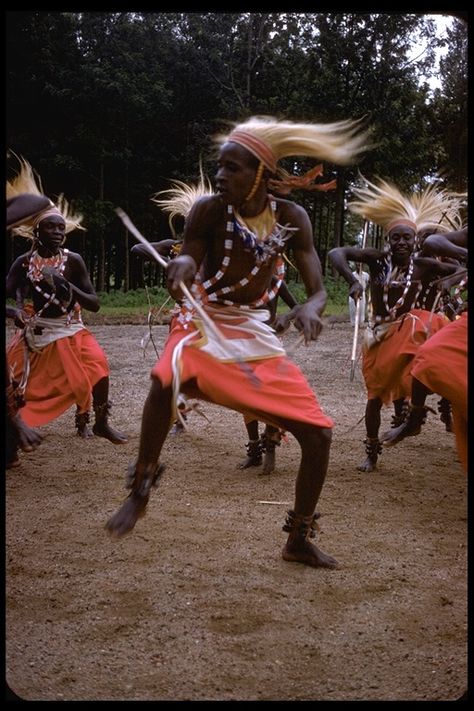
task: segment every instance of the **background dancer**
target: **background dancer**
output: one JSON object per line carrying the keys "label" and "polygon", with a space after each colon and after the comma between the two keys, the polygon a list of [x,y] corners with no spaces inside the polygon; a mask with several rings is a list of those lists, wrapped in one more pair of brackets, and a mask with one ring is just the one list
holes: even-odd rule
{"label": "background dancer", "polygon": [[367,391],[367,402],[365,412],[366,440],[366,458],[358,467],[359,471],[371,472],[375,469],[382,447],[379,438],[382,405],[393,404],[395,412],[392,423],[395,428],[403,421],[406,413],[406,403],[411,391],[410,364],[420,344],[447,323],[445,317],[431,311],[439,296],[440,283],[434,283],[437,277],[454,273],[456,265],[415,259],[417,231],[449,229],[447,218],[459,219],[459,201],[449,194],[431,187],[425,191],[422,201],[401,193],[396,186],[380,179],[377,185],[366,180],[366,186],[353,190],[358,199],[348,204],[351,210],[385,229],[387,241],[385,249],[346,247],[334,248],[329,253],[329,258],[335,268],[350,285],[349,296],[357,300],[362,295],[362,287],[350,268],[349,261],[366,263],[370,276],[372,312],[363,346],[362,369]]}
{"label": "background dancer", "polygon": [[[39,426],[52,421],[76,403],[76,429],[81,437],[91,436],[87,426],[91,401],[95,412],[94,434],[117,444],[125,443],[128,437],[109,425],[109,366],[104,352],[82,321],[81,306],[96,313],[101,306],[81,256],[63,247],[68,232],[79,227],[83,216],[72,214],[66,201],[61,195],[57,206],[52,204],[30,220],[26,220],[15,227],[15,232],[31,240],[31,249],[16,259],[7,275],[6,295],[16,300],[16,306],[10,311],[18,328],[7,348],[8,362],[15,380],[20,383],[16,394],[23,399],[21,417],[28,425]],[[42,194],[40,178],[37,185],[30,163],[20,158],[20,172],[7,186],[7,196],[25,192]],[[25,302],[30,296],[33,304]]]}

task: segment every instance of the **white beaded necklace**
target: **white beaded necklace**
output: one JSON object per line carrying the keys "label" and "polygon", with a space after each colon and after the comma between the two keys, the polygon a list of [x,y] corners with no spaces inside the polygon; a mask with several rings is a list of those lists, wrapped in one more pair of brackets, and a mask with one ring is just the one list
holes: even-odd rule
{"label": "white beaded necklace", "polygon": [[36,313],[36,317],[40,316],[51,304],[58,306],[63,313],[67,313],[67,307],[57,299],[54,292],[51,294],[41,288],[39,284],[43,279],[43,268],[47,266],[55,269],[62,275],[65,269],[69,253],[69,250],[60,248],[57,254],[50,257],[42,257],[36,249],[30,256],[28,264],[27,275],[36,291],[42,296],[45,302],[42,308]]}

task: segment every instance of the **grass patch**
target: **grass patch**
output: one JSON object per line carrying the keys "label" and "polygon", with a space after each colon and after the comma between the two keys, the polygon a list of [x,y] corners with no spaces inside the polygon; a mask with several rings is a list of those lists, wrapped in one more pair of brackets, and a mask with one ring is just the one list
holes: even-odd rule
{"label": "grass patch", "polygon": [[[97,314],[89,311],[83,310],[83,319],[86,324],[119,323],[146,323],[150,302],[153,307],[159,308],[163,305],[165,314],[174,305],[166,288],[160,287],[152,287],[147,290],[143,289],[131,290],[127,292],[118,291],[102,292],[98,293],[101,307]],[[343,314],[348,312],[348,287],[345,281],[341,279],[337,280],[327,275],[323,280],[328,294],[328,299],[324,315],[327,316]],[[289,282],[288,288],[296,300],[300,303],[305,302],[306,294],[302,282]],[[278,300],[278,313],[285,313],[288,308],[282,299]],[[7,303],[14,305],[14,300],[8,298]]]}

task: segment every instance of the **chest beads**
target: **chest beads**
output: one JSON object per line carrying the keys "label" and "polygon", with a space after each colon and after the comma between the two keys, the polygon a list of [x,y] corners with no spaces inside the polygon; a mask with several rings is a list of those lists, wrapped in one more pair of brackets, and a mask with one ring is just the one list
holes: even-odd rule
{"label": "chest beads", "polygon": [[[382,298],[387,316],[378,315],[374,317],[375,323],[380,323],[396,320],[398,310],[404,305],[412,283],[414,265],[413,256],[411,256],[407,267],[392,267],[391,254],[379,262],[382,268],[383,280],[382,282],[383,286]],[[403,291],[401,295],[391,308],[389,304],[389,296],[390,290],[397,286],[404,286]],[[419,284],[417,290],[414,295],[412,304],[408,310],[414,309],[423,285]]]}
{"label": "chest beads", "polygon": [[[296,229],[281,225],[275,221],[269,234],[260,239],[236,215],[232,205],[228,205],[226,228],[227,237],[224,244],[224,255],[220,267],[212,277],[204,281],[197,278],[194,286],[202,300],[206,302],[216,302],[226,305],[235,305],[247,310],[257,308],[271,300],[277,294],[284,276],[284,263],[281,253],[286,241]],[[276,283],[259,298],[250,304],[240,304],[229,298],[233,293],[249,284],[265,264],[278,254],[275,272],[277,279]],[[248,274],[233,285],[221,287],[209,293],[223,277],[230,263],[235,236],[239,238],[246,251],[252,252],[255,258],[255,264]],[[276,211],[276,204],[275,200],[270,200],[270,207],[274,216]]]}
{"label": "chest beads", "polygon": [[39,285],[44,280],[43,269],[46,267],[57,270],[62,276],[68,259],[69,251],[67,248],[59,250],[58,254],[51,257],[41,257],[37,251],[32,253],[29,259],[27,271],[27,276],[31,282],[34,289],[41,295],[45,302],[41,309],[35,313],[35,317],[41,316],[46,309],[52,304],[58,306],[62,313],[67,313],[67,307],[56,297],[54,289],[51,294]]}

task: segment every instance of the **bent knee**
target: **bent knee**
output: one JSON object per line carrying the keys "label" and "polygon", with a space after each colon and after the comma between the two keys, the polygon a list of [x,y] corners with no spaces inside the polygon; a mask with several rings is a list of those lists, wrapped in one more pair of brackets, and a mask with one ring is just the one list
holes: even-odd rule
{"label": "bent knee", "polygon": [[322,427],[305,423],[298,423],[298,425],[292,428],[288,428],[291,433],[302,443],[306,441],[311,440],[318,444],[321,447],[330,445],[332,438],[332,428],[328,427]]}
{"label": "bent knee", "polygon": [[332,440],[332,428],[325,428],[317,427],[315,432],[315,436],[317,437],[319,442],[324,445],[329,446]]}

